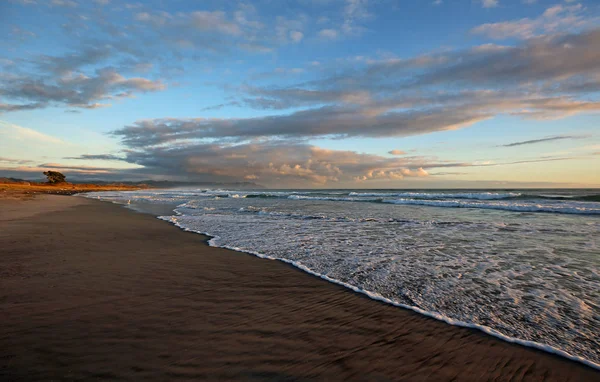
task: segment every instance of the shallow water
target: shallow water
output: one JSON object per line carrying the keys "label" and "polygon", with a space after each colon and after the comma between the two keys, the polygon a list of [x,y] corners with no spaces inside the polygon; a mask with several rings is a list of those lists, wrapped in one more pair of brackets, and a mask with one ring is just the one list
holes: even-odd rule
{"label": "shallow water", "polygon": [[434,191],[342,190],[322,191],[249,191],[188,189],[96,193],[87,196],[122,203],[177,204],[175,215],[162,217],[183,228],[212,235],[211,244],[287,260],[302,268],[365,291],[390,301],[430,313],[449,322],[461,322],[491,331],[498,336],[537,343],[546,350],[558,350],[600,365],[600,262],[600,201],[597,190]]}

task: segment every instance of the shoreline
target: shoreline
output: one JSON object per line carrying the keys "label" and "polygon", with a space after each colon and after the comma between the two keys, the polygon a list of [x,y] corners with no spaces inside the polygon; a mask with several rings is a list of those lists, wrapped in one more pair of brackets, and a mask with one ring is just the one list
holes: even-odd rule
{"label": "shoreline", "polygon": [[[585,358],[573,355],[563,350],[539,342],[531,341],[509,336],[501,333],[491,327],[453,319],[436,312],[424,310],[418,307],[404,304],[398,302],[380,295],[380,294],[366,290],[320,273],[289,259],[274,257],[261,253],[240,248],[228,246],[221,246],[213,243],[212,240],[221,238],[206,232],[198,231],[186,228],[169,219],[172,216],[158,216],[153,213],[145,212],[142,209],[136,212],[147,213],[171,224],[181,230],[201,235],[205,237],[205,244],[212,247],[226,249],[245,254],[251,255],[261,259],[281,262],[310,275],[336,285],[339,285],[347,289],[351,292],[364,296],[372,300],[399,308],[411,311],[426,317],[434,319],[452,326],[478,330],[486,335],[490,336],[505,342],[537,350],[575,362],[600,371],[600,364],[594,362]],[[172,213],[178,215],[173,209]],[[113,204],[121,205],[118,202]]]}
{"label": "shoreline", "polygon": [[526,340],[508,336],[501,333],[492,328],[486,326],[453,319],[438,313],[421,309],[415,306],[403,304],[382,296],[377,293],[366,290],[317,272],[303,265],[287,259],[272,257],[261,253],[228,246],[213,245],[211,241],[217,237],[205,232],[197,231],[188,229],[168,220],[157,217],[161,220],[167,221],[181,230],[201,235],[206,237],[205,243],[209,246],[217,248],[221,248],[253,256],[265,260],[269,260],[281,262],[305,273],[333,284],[341,286],[347,289],[351,292],[364,296],[374,301],[416,313],[425,317],[434,319],[449,325],[464,328],[477,330],[487,335],[508,343],[533,349],[569,360],[600,371],[600,365],[582,357],[576,356],[557,348],[538,342]]}
{"label": "shoreline", "polygon": [[[543,351],[509,343],[472,329],[453,326],[405,309],[400,309],[361,293],[348,293],[348,288],[337,285],[283,262],[266,262],[252,254],[209,246],[209,235],[191,234],[148,215],[137,213],[121,206],[81,197],[46,196],[25,202],[41,205],[60,204],[37,215],[19,214],[13,225],[0,222],[0,227],[20,232],[21,237],[48,240],[48,230],[71,234],[83,249],[95,247],[94,257],[81,256],[79,248],[72,249],[71,259],[81,272],[63,279],[52,279],[68,294],[75,294],[77,302],[106,296],[104,289],[121,298],[130,298],[133,302],[148,298],[158,304],[165,304],[178,311],[181,325],[196,328],[183,334],[158,315],[166,311],[143,304],[137,310],[134,305],[101,300],[101,304],[116,304],[116,310],[92,309],[87,313],[85,307],[74,310],[85,316],[83,326],[90,330],[92,323],[103,325],[115,313],[125,315],[118,325],[103,326],[112,334],[119,333],[119,346],[131,345],[131,333],[147,311],[147,325],[164,334],[161,339],[152,338],[153,331],[142,325],[140,330],[148,342],[158,345],[165,342],[173,346],[194,340],[207,342],[220,350],[216,354],[195,349],[192,359],[196,359],[195,376],[245,378],[238,365],[245,371],[269,369],[269,377],[353,379],[378,376],[393,380],[453,379],[466,380],[496,378],[535,379],[543,376],[550,380],[590,380],[598,377],[598,372],[591,367]],[[73,317],[59,313],[41,297],[46,296],[61,306],[72,303],[65,296],[39,286],[45,283],[34,272],[26,278],[8,277],[2,281],[9,293],[0,299],[7,319],[14,318],[27,311],[55,313],[49,317],[27,317],[9,326],[28,337],[29,344],[56,351],[56,343],[47,337],[38,344],[34,335],[49,335],[46,331],[30,324],[48,321],[73,321]],[[144,370],[154,367],[154,372],[145,374],[121,368],[116,376],[164,377],[171,367],[151,352],[138,350],[139,358],[146,360]],[[4,247],[37,260],[25,247],[30,244],[1,235]],[[158,278],[151,272],[147,274],[158,284],[134,277],[138,266],[149,267],[162,275]],[[66,328],[60,327],[66,334],[64,344],[80,348],[83,341]],[[173,306],[160,287],[188,295]],[[5,327],[1,337],[4,345],[27,340],[14,338]],[[24,305],[12,293],[11,286],[19,288],[20,293],[31,294]],[[85,275],[102,280],[107,277],[114,282],[102,281],[102,287],[87,284]],[[87,285],[86,293],[79,295],[68,281]],[[260,351],[274,346],[270,362],[265,363]],[[199,328],[196,319],[204,317],[201,307],[210,313]],[[279,358],[282,346],[289,354],[285,362]],[[0,374],[4,373],[6,354],[2,355]],[[86,233],[91,226],[99,228],[97,235]],[[224,365],[232,365],[237,372],[227,372]],[[340,354],[347,354],[343,365],[338,362]],[[119,278],[106,270],[114,266]],[[89,267],[90,257],[100,269]],[[120,227],[131,227],[131,232],[120,232]],[[123,288],[138,292],[123,295]],[[124,257],[107,250],[117,251],[129,255]],[[49,227],[47,221],[61,222]],[[32,350],[24,345],[21,350]]]}

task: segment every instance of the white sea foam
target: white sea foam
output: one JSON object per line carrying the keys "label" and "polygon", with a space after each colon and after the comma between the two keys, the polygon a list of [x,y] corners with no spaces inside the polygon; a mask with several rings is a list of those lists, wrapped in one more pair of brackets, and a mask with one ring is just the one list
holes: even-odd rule
{"label": "white sea foam", "polygon": [[422,315],[436,319],[454,326],[476,329],[507,342],[540,350],[566,358],[586,365],[596,369],[600,370],[600,363],[596,363],[579,356],[574,355],[560,349],[541,343],[534,341],[530,341],[508,336],[492,328],[482,325],[454,319],[438,312],[425,310],[418,307],[401,303],[389,298],[387,298],[378,293],[367,290],[315,271],[299,262],[284,258],[276,257],[239,247],[226,245],[221,245],[217,243],[221,238],[210,233],[189,228],[184,224],[180,224],[176,216],[160,216],[159,219],[168,221],[180,228],[186,231],[211,236],[208,242],[209,246],[224,248],[253,255],[264,259],[280,261],[291,265],[305,272],[323,279],[327,281],[347,288],[357,293],[365,295],[374,300],[382,302],[398,307],[411,310]]}
{"label": "white sea foam", "polygon": [[[378,202],[402,205],[414,205],[438,207],[463,208],[473,208],[488,209],[521,212],[537,212],[571,214],[594,215],[600,214],[600,206],[596,203],[571,201],[558,203],[551,201],[540,202],[540,201],[512,201],[493,200],[493,198],[489,198],[490,202],[470,200],[450,200],[404,199],[387,199],[383,197],[384,193],[363,193],[362,196],[337,197],[323,196],[291,195],[287,199],[313,201],[363,202]],[[382,196],[378,198],[368,197],[368,196]],[[387,196],[394,194],[385,194]]]}
{"label": "white sea foam", "polygon": [[395,193],[391,192],[381,193],[357,192],[351,192],[348,196],[367,197],[398,197],[420,199],[465,199],[488,200],[492,200],[513,198],[523,195],[520,193],[513,193],[479,192],[457,193],[447,193],[425,192],[409,192]]}
{"label": "white sea foam", "polygon": [[[478,204],[475,208],[432,208],[428,205],[413,204],[409,207],[392,204],[403,198],[352,196],[347,192],[302,192],[281,194],[274,198],[260,196],[253,198],[242,197],[268,193],[230,192],[241,197],[215,199],[220,190],[201,196],[188,195],[182,198],[175,191],[159,195],[152,191],[125,194],[115,193],[102,197],[120,203],[129,199],[134,207],[136,200],[178,204],[175,217],[166,217],[182,228],[211,235],[210,245],[235,249],[291,263],[300,268],[374,298],[426,314],[452,324],[476,328],[503,339],[555,353],[596,367],[600,360],[600,340],[595,333],[600,325],[598,295],[600,288],[600,249],[595,238],[600,227],[597,215],[555,213],[536,214],[504,213],[484,213],[486,205],[600,208],[600,203],[569,200],[530,200],[429,199],[405,198],[414,203],[432,202],[458,204]],[[379,194],[375,191],[360,193]]]}
{"label": "white sea foam", "polygon": [[320,196],[296,195],[288,195],[288,199],[298,200],[327,201],[336,201],[359,202],[374,202],[381,201],[381,198],[374,198],[352,197],[342,197]]}
{"label": "white sea foam", "polygon": [[595,215],[600,214],[600,207],[584,202],[565,202],[558,204],[550,204],[515,202],[499,202],[491,203],[456,200],[425,200],[403,199],[398,199],[394,200],[383,200],[383,202],[388,203],[404,205],[418,205],[438,207],[465,208],[472,208],[489,209],[510,211],[523,212],[542,212],[568,214],[572,214]]}

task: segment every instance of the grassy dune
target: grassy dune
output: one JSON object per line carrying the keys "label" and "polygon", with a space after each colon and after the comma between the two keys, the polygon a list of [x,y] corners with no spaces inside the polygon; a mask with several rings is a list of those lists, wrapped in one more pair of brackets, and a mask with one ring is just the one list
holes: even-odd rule
{"label": "grassy dune", "polygon": [[34,196],[36,194],[49,194],[70,195],[83,192],[104,191],[123,191],[144,189],[149,187],[141,186],[136,186],[117,184],[80,184],[64,183],[54,184],[30,182],[8,182],[4,183],[0,183],[0,198],[22,199]]}

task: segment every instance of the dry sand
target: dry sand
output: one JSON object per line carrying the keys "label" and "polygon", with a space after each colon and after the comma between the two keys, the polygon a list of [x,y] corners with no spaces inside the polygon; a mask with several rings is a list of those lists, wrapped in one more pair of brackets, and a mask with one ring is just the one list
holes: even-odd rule
{"label": "dry sand", "polygon": [[23,181],[19,182],[7,182],[0,178],[0,199],[13,199],[20,200],[31,199],[39,194],[72,195],[83,192],[102,191],[126,191],[144,189],[149,187],[141,185],[137,186],[130,185],[110,184],[99,185],[97,184],[79,184],[65,183],[53,184]]}
{"label": "dry sand", "polygon": [[151,216],[127,210],[116,205],[75,197],[44,195],[28,201],[0,200],[0,379],[4,381],[95,379],[160,380],[191,379],[214,380],[338,380],[477,381],[488,380],[600,381],[599,371],[542,352],[503,342],[474,330],[454,327],[405,310],[377,302],[297,270],[281,262],[265,260],[232,251],[208,247],[203,236],[185,232]]}

